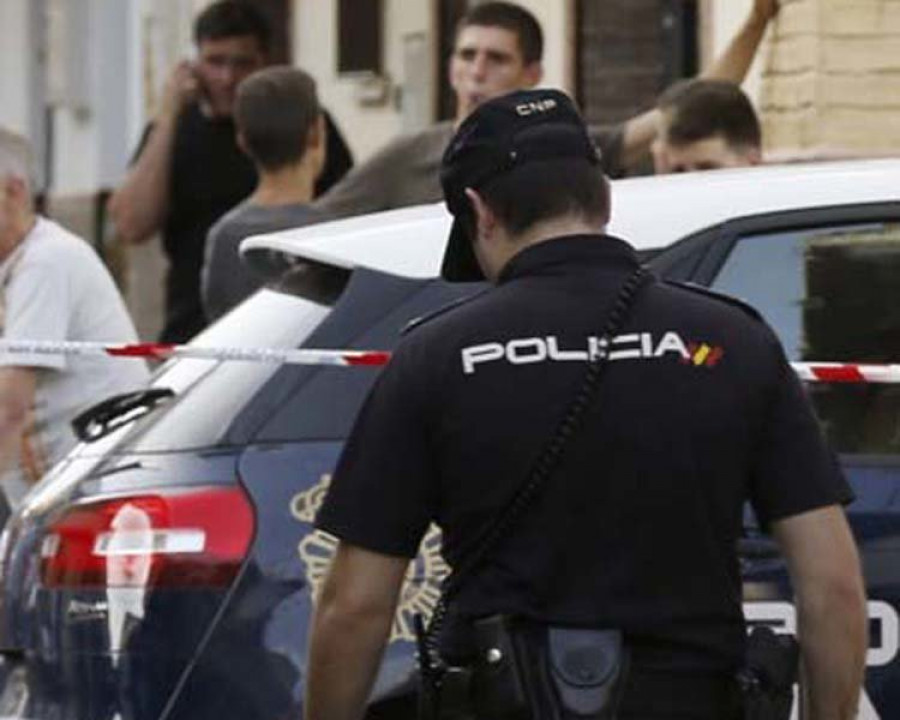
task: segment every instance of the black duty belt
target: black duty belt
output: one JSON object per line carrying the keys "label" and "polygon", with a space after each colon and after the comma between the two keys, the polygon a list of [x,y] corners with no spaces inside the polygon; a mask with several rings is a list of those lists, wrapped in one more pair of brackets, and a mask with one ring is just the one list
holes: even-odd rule
{"label": "black duty belt", "polygon": [[742,697],[740,689],[733,676],[718,674],[677,673],[648,671],[632,665],[626,684],[618,716],[619,720],[653,717],[671,717],[717,720],[739,720],[742,716]]}

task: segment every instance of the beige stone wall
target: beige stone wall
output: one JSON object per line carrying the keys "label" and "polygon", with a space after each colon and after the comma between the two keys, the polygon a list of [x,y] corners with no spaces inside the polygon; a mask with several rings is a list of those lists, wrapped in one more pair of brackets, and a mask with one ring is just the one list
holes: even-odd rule
{"label": "beige stone wall", "polygon": [[818,157],[900,154],[900,0],[783,0],[782,10],[776,22],[765,64],[759,100],[768,156],[775,159]]}

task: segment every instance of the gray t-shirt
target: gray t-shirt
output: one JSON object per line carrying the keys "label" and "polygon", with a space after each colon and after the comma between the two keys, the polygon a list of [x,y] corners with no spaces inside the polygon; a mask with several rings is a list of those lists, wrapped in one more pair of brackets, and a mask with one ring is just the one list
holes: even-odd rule
{"label": "gray t-shirt", "polygon": [[323,221],[327,216],[309,205],[300,203],[276,206],[261,206],[245,201],[228,212],[214,224],[207,235],[204,262],[201,277],[201,293],[204,311],[209,322],[215,321],[262,286],[264,279],[242,263],[239,254],[239,245],[246,237],[288,229]]}
{"label": "gray t-shirt", "polygon": [[[344,217],[441,201],[443,196],[439,178],[439,172],[442,156],[455,131],[452,121],[444,121],[418,133],[401,136],[390,143],[364,163],[357,166],[312,205],[332,217]],[[591,137],[601,152],[604,171],[612,178],[624,175],[622,156],[624,126],[589,127]]]}
{"label": "gray t-shirt", "polygon": [[[0,335],[7,341],[79,341],[109,344],[123,344],[136,342],[136,332],[121,296],[108,271],[92,248],[84,241],[53,222],[39,217],[34,227],[19,246],[0,266]],[[31,368],[37,373],[34,403],[18,444],[20,457],[0,477],[0,484],[12,506],[18,505],[25,491],[77,443],[69,422],[80,412],[112,395],[142,389],[150,377],[143,360],[98,356],[72,356],[16,353],[0,353],[0,367]]]}

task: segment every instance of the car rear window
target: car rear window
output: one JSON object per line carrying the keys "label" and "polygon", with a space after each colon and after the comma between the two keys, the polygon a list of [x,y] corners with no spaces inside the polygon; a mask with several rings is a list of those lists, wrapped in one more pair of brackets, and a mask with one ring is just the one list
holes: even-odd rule
{"label": "car rear window", "polygon": [[[739,238],[712,284],[713,288],[742,298],[754,305],[777,331],[791,360],[890,363],[900,362],[900,223],[857,224],[750,235]],[[888,455],[900,454],[900,385],[812,384],[809,392],[830,442],[837,451],[845,454]]]}
{"label": "car rear window", "polygon": [[[272,408],[253,437],[256,442],[286,442],[332,440],[342,440],[348,435],[357,413],[377,374],[377,369],[320,368],[311,373],[285,366],[264,393],[270,398],[260,398],[262,404]],[[451,284],[435,280],[416,284],[415,289],[385,308],[383,314],[351,329],[351,346],[366,348],[392,349],[401,338],[401,330],[412,320],[427,314],[473,292],[472,285]],[[332,329],[323,326],[318,335],[325,344],[332,344]],[[350,308],[341,308],[342,315],[356,315]],[[359,294],[364,300],[370,293],[363,291]],[[378,302],[374,296],[369,302]]]}
{"label": "car rear window", "polygon": [[[205,448],[221,444],[231,421],[254,395],[281,366],[275,363],[237,361],[175,360],[160,370],[153,385],[172,386],[178,396],[174,401],[160,407],[141,421],[120,451],[137,452],[156,452]],[[349,272],[326,267],[303,265],[283,277],[278,284],[262,289],[195,338],[192,344],[220,348],[298,348],[327,317],[349,278]]]}

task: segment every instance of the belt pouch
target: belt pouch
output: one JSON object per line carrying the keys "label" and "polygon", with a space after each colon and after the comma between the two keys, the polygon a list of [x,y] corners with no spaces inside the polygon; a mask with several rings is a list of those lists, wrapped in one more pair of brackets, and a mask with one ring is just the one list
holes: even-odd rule
{"label": "belt pouch", "polygon": [[794,636],[778,635],[764,625],[753,629],[748,638],[746,667],[738,674],[738,682],[744,694],[745,720],[790,720],[794,701],[793,688],[799,677],[799,646]]}
{"label": "belt pouch", "polygon": [[522,656],[522,647],[517,648],[514,628],[510,616],[496,615],[474,622],[474,633],[477,656],[473,665],[472,686],[472,702],[477,717],[501,720],[530,720],[534,717],[531,711],[531,700],[527,694],[526,666],[530,659]]}
{"label": "belt pouch", "polygon": [[478,716],[510,720],[612,720],[622,693],[627,666],[627,654],[620,631],[547,626],[528,622],[517,622],[505,616],[495,616],[475,622],[476,641],[479,654],[473,677],[473,702]]}

